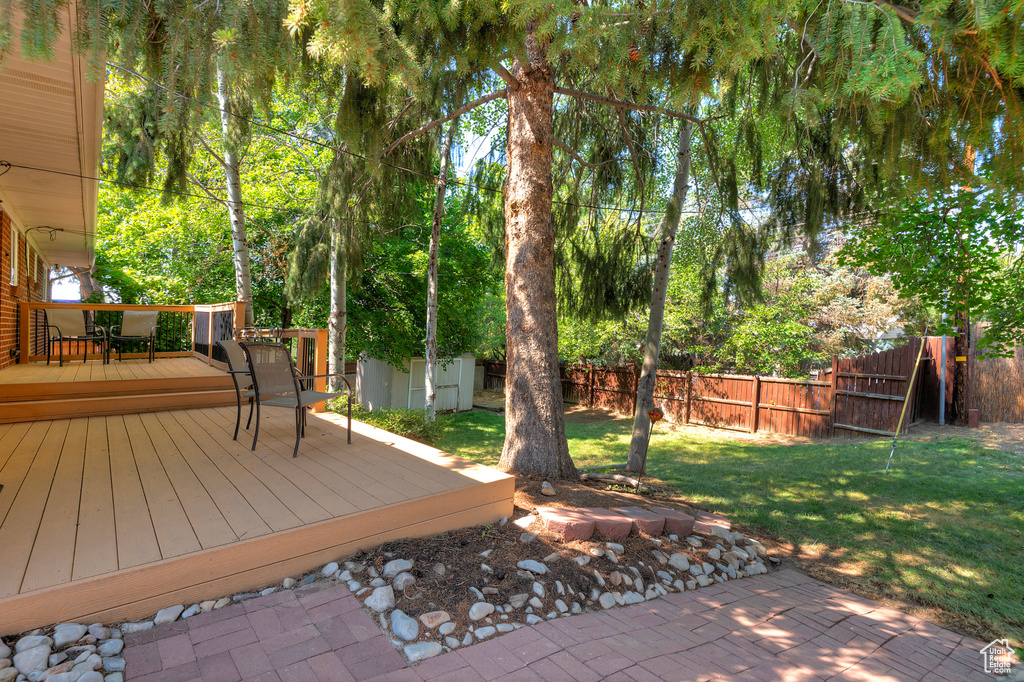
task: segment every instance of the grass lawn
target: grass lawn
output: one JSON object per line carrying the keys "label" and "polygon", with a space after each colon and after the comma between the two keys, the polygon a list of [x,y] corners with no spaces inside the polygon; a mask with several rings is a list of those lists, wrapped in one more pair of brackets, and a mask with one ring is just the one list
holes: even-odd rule
{"label": "grass lawn", "polygon": [[[865,440],[824,442],[807,445],[774,445],[730,439],[727,431],[712,433],[686,428],[666,431],[662,425],[653,436],[648,461],[648,473],[673,485],[681,497],[699,507],[727,514],[737,526],[754,535],[779,541],[810,574],[869,597],[902,601],[920,614],[986,641],[1007,636],[1019,647],[1024,639],[1024,457],[979,447],[967,438],[952,437],[942,442],[900,442],[889,476],[882,476],[891,443]],[[503,415],[474,410],[454,416],[451,428],[436,444],[441,449],[484,464],[497,464],[504,436]],[[578,467],[625,462],[632,421],[616,421],[566,425],[571,454]]]}

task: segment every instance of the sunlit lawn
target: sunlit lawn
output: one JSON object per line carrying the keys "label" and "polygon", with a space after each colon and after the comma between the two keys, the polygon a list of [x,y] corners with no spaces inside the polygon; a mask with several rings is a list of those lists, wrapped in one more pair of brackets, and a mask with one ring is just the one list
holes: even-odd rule
{"label": "sunlit lawn", "polygon": [[[731,440],[727,432],[708,436],[695,429],[655,432],[648,460],[648,473],[674,485],[681,497],[703,508],[724,513],[748,532],[791,544],[801,556],[821,556],[815,565],[828,567],[826,577],[869,596],[888,597],[941,611],[941,621],[986,641],[1007,636],[1019,645],[1024,636],[1024,460],[1018,455],[976,447],[972,441],[955,437],[943,442],[900,442],[890,474],[882,475],[891,444],[883,441],[835,441],[809,445],[777,445]],[[441,449],[486,464],[496,464],[505,434],[502,415],[475,410],[454,416],[453,426],[438,444]],[[631,420],[583,424],[567,424],[570,451],[578,467],[625,462]]]}

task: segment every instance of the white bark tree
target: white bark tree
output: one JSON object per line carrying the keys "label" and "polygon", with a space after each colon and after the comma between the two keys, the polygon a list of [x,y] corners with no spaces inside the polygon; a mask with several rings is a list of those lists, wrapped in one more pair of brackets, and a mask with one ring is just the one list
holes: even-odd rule
{"label": "white bark tree", "polygon": [[653,398],[660,351],[661,338],[672,252],[683,206],[688,192],[691,155],[691,138],[693,122],[684,120],[680,125],[679,143],[677,153],[677,166],[672,193],[660,229],[662,237],[658,248],[647,333],[641,374],[638,385],[634,423],[627,465],[628,471],[641,472],[645,469],[649,431],[651,423],[647,413],[654,407]]}
{"label": "white bark tree", "polygon": [[434,208],[428,260],[428,283],[425,352],[425,411],[428,421],[435,420],[437,348],[436,336],[437,328],[439,243],[444,210],[444,204],[447,186],[451,147],[458,127],[459,119],[455,118],[449,127],[440,151],[441,161],[440,170],[437,180],[437,195]]}
{"label": "white bark tree", "polygon": [[223,145],[223,154],[219,159],[224,170],[227,190],[226,206],[229,213],[231,227],[232,249],[235,274],[237,300],[245,301],[245,326],[252,326],[254,322],[250,261],[247,239],[244,205],[242,201],[240,172],[239,167],[240,161],[234,141],[236,136],[233,126],[237,125],[232,116],[229,87],[225,73],[218,62],[217,71],[217,89]]}

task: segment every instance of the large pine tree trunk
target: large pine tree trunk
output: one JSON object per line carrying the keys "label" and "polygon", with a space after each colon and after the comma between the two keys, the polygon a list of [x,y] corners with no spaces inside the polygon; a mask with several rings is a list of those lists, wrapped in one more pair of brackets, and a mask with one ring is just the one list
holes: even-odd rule
{"label": "large pine tree trunk", "polygon": [[546,47],[535,39],[533,30],[528,30],[525,65],[517,58],[510,72],[521,87],[508,92],[508,126],[507,171],[504,205],[506,243],[507,370],[506,385],[506,437],[498,467],[504,471],[534,473],[553,478],[576,478],[576,471],[569,455],[565,431],[558,355],[553,252],[554,240],[552,216],[553,100],[554,76],[546,56]]}
{"label": "large pine tree trunk", "polygon": [[455,118],[450,126],[440,151],[441,159],[436,201],[434,209],[428,259],[428,284],[425,353],[425,410],[427,419],[431,421],[435,420],[437,347],[436,339],[437,321],[439,241],[444,211],[444,203],[446,192],[451,146],[457,130],[459,118]]}
{"label": "large pine tree trunk", "polygon": [[662,239],[658,250],[643,363],[638,386],[633,430],[626,470],[642,473],[645,469],[648,440],[648,431],[651,427],[648,413],[653,407],[653,396],[660,352],[660,346],[672,252],[683,206],[688,191],[689,181],[692,122],[681,123],[677,156],[677,168],[673,189],[661,227]]}
{"label": "large pine tree trunk", "polygon": [[[332,231],[332,242],[330,283],[331,305],[328,328],[329,334],[329,374],[345,374],[345,353],[347,322],[347,286],[346,255],[343,249],[344,241],[340,231],[341,227],[335,219]],[[338,377],[330,377],[330,391],[340,391],[343,381]]]}
{"label": "large pine tree trunk", "polygon": [[249,253],[247,243],[245,216],[241,193],[241,186],[238,155],[232,140],[236,137],[233,133],[233,128],[236,124],[231,114],[227,81],[224,73],[218,64],[217,74],[218,95],[223,142],[223,166],[226,180],[228,200],[227,205],[231,226],[233,257],[235,271],[237,300],[245,302],[245,326],[254,326],[254,317]]}

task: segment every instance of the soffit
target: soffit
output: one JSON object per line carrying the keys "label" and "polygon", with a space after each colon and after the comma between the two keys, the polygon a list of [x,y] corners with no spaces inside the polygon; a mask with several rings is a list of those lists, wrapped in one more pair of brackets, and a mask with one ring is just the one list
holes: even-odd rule
{"label": "soffit", "polygon": [[[0,177],[0,198],[3,208],[47,262],[67,266],[91,266],[94,254],[104,82],[91,82],[86,76],[86,61],[72,53],[70,31],[65,30],[56,44],[54,61],[34,62],[23,59],[19,37],[20,17],[16,15],[12,48],[0,64],[0,161],[8,161],[13,167]],[[75,25],[75,3],[69,3],[62,24],[66,27]],[[47,231],[32,228],[57,228],[51,238]]]}

